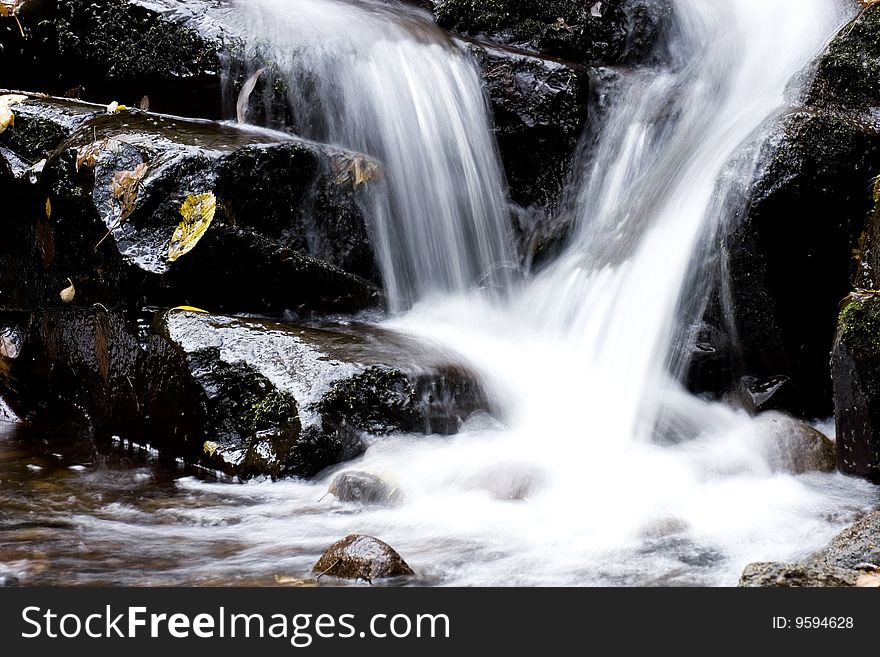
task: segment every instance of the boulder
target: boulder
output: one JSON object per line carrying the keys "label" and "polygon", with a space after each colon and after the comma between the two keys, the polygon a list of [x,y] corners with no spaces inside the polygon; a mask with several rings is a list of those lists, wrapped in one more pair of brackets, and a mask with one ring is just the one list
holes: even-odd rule
{"label": "boulder", "polygon": [[770,411],[758,415],[755,420],[755,430],[761,438],[763,450],[768,463],[774,472],[783,472],[791,474],[800,474],[813,471],[830,472],[837,468],[835,444],[819,431],[787,414],[776,411]]}
{"label": "boulder", "polygon": [[[40,271],[33,274],[9,262],[0,275],[12,281],[0,291],[0,301],[7,307],[39,307],[60,303],[57,295],[69,278],[78,290],[74,303],[116,305],[137,309],[146,304],[173,306],[184,304],[236,311],[351,311],[380,304],[379,289],[367,279],[378,279],[360,194],[369,181],[354,182],[347,172],[365,157],[284,135],[202,121],[185,120],[133,110],[110,114],[102,107],[60,99],[32,97],[14,106],[16,124],[0,135],[0,142],[11,154],[28,162],[49,154],[45,163],[7,181],[23,191],[14,218],[18,240],[15,252],[39,251]],[[188,196],[214,193],[217,208],[211,225],[195,248],[174,262],[169,259],[169,241],[182,219],[181,209]],[[17,292],[44,280],[44,290],[30,290],[30,300]]]}
{"label": "boulder", "polygon": [[[181,458],[186,462],[243,478],[258,476],[312,476],[329,466],[352,458],[363,451],[365,434],[380,435],[392,431],[454,433],[468,414],[489,407],[478,385],[464,368],[448,366],[449,355],[428,353],[401,336],[366,326],[296,326],[265,320],[224,317],[188,310],[172,310],[129,322],[123,314],[98,305],[0,313],[3,340],[0,361],[0,388],[16,412],[37,423],[75,416],[103,444],[115,435],[157,449],[163,458]],[[396,496],[386,490],[389,501]]]}
{"label": "boulder", "polygon": [[746,566],[739,582],[739,587],[851,587],[856,586],[859,576],[857,571],[827,566],[763,562],[750,564]]}
{"label": "boulder", "polygon": [[673,11],[673,3],[666,0],[605,0],[593,2],[576,0],[440,0],[436,5],[434,14],[439,25],[463,34],[483,35],[499,43],[515,46],[584,64],[641,63],[654,56],[656,44]]}
{"label": "boulder", "polygon": [[[750,188],[733,192],[737,197],[726,235],[722,236],[723,274],[717,278],[721,286],[714,294],[721,304],[710,304],[704,319],[710,352],[730,359],[726,367],[715,359],[711,373],[729,372],[728,387],[737,390],[754,409],[781,408],[805,417],[829,416],[832,397],[828,355],[832,343],[837,305],[851,288],[853,248],[857,245],[871,200],[866,191],[880,167],[880,143],[875,135],[841,114],[804,109],[783,117],[773,126],[758,158],[761,163]],[[717,389],[719,383],[701,377],[690,371],[690,387],[698,392]]]}
{"label": "boulder", "polygon": [[342,502],[378,506],[395,506],[403,500],[399,489],[382,478],[371,473],[358,471],[344,471],[334,477],[330,484],[328,492]]}
{"label": "boulder", "polygon": [[373,537],[353,534],[331,545],[324,553],[312,569],[320,575],[329,575],[346,579],[361,579],[370,582],[374,580],[384,578],[413,576],[415,573],[395,550],[382,541]]}
{"label": "boulder", "polygon": [[873,293],[854,293],[842,304],[831,360],[834,385],[834,396],[839,468],[846,473],[867,477],[880,483],[880,337],[880,297]]}

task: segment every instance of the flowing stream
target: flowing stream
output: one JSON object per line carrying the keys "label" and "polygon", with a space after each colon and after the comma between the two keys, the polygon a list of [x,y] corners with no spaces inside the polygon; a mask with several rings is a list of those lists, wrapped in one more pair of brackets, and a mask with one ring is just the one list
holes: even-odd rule
{"label": "flowing stream", "polygon": [[[752,175],[761,128],[784,107],[787,85],[846,19],[848,3],[825,0],[677,0],[677,27],[670,33],[664,65],[629,74],[592,147],[585,149],[570,186],[570,206],[577,208],[576,229],[565,251],[537,275],[515,276],[503,179],[476,70],[464,53],[415,10],[366,0],[246,0],[236,12],[255,46],[255,68],[270,60],[286,83],[289,105],[301,134],[365,152],[382,164],[383,180],[373,198],[378,256],[394,314],[383,324],[448,350],[479,373],[499,413],[475,416],[453,437],[394,436],[373,439],[364,457],[341,468],[370,471],[396,483],[405,501],[394,508],[354,508],[325,495],[330,475],[319,481],[251,482],[237,487],[163,470],[145,456],[138,468],[100,474],[66,470],[67,488],[43,493],[62,507],[65,493],[89,502],[72,518],[78,537],[57,548],[68,562],[78,564],[77,541],[115,554],[128,548],[128,570],[79,566],[77,581],[103,582],[114,576],[131,583],[235,582],[260,583],[279,575],[303,579],[325,546],[354,531],[379,536],[403,554],[425,583],[451,585],[585,585],[734,584],[746,562],[799,559],[820,548],[861,511],[878,502],[871,485],[836,474],[785,475],[773,467],[768,425],[739,409],[692,397],[672,375],[678,318],[702,304],[704,264],[715,254],[726,183]],[[71,463],[43,454],[39,467],[68,468]],[[105,482],[103,498],[87,492],[89,477]],[[31,462],[34,455],[8,456],[0,465]]]}

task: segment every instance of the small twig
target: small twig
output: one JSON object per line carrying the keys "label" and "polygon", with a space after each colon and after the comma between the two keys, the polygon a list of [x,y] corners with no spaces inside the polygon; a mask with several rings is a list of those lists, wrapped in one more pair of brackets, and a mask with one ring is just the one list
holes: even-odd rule
{"label": "small twig", "polygon": [[316,579],[320,580],[320,578],[328,573],[334,568],[341,562],[341,559],[337,559],[332,565],[318,575]]}

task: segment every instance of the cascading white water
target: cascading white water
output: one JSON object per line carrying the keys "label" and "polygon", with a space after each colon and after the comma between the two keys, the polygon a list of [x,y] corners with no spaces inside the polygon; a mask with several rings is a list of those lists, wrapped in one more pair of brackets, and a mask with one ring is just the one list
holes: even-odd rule
{"label": "cascading white water", "polygon": [[[351,532],[374,533],[395,546],[427,581],[451,584],[732,584],[747,561],[791,559],[821,547],[853,513],[876,499],[869,486],[837,475],[776,473],[767,459],[765,424],[738,410],[690,397],[667,373],[677,309],[702,260],[713,248],[719,178],[734,155],[782,105],[785,86],[844,20],[848,3],[825,0],[677,0],[678,28],[670,37],[671,62],[661,69],[632,73],[575,185],[580,213],[574,238],[566,252],[535,279],[513,285],[502,301],[466,287],[507,259],[500,181],[475,78],[465,58],[418,19],[369,12],[370,3],[351,4],[329,0],[256,0],[246,3],[252,34],[265,38],[290,71],[315,73],[330,137],[381,159],[388,175],[388,201],[379,209],[382,259],[386,280],[402,304],[420,298],[414,309],[386,324],[455,351],[479,371],[503,418],[474,417],[452,438],[405,436],[377,439],[354,467],[397,481],[406,500],[399,508],[354,510],[323,496],[328,481],[257,483],[232,488],[183,479],[181,486],[246,503],[177,511],[207,523],[223,522],[211,532],[250,547],[236,558],[256,561],[284,553],[284,569],[305,573],[326,545]],[[662,443],[653,435],[659,414],[672,417],[677,434]],[[151,526],[153,536],[187,530]]]}
{"label": "cascading white water", "polygon": [[371,155],[381,162],[384,181],[373,190],[375,245],[391,309],[403,309],[433,293],[463,292],[477,284],[497,289],[508,286],[514,257],[508,234],[503,177],[489,127],[486,106],[474,65],[442,32],[410,8],[367,0],[248,0],[240,4],[243,31],[251,45],[253,61],[267,61],[283,78],[301,136],[330,142]]}

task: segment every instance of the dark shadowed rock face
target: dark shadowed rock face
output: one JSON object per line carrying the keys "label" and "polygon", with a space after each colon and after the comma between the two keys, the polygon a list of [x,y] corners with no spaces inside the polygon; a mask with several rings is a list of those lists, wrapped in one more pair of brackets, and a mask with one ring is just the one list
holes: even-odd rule
{"label": "dark shadowed rock face", "polygon": [[[721,369],[729,372],[729,385],[754,398],[757,408],[782,408],[806,417],[823,417],[831,412],[831,381],[828,361],[838,304],[851,288],[853,249],[857,244],[870,203],[870,181],[880,168],[880,144],[874,134],[839,114],[803,110],[782,118],[773,129],[760,157],[764,163],[731,222],[729,233],[723,237],[724,272],[722,289],[715,294],[724,306],[713,305],[706,317],[711,349],[734,362],[713,364],[701,380],[692,369],[690,385],[697,391],[717,389],[717,381],[708,380]],[[735,345],[725,343],[733,334],[738,339]]]}
{"label": "dark shadowed rock face", "polygon": [[521,47],[574,62],[590,64],[630,63],[641,62],[650,57],[661,32],[672,11],[672,3],[665,0],[605,0],[598,2],[575,0],[440,0],[435,7],[435,17],[441,26],[466,34],[487,36],[500,43]]}
{"label": "dark shadowed rock face", "polygon": [[380,540],[369,536],[359,535],[350,535],[329,547],[312,569],[320,575],[329,575],[346,579],[361,579],[369,582],[383,578],[413,576],[414,572],[395,550]]}
{"label": "dark shadowed rock face", "polygon": [[509,186],[511,200],[522,206],[553,204],[562,187],[586,116],[586,108],[581,90],[580,71],[570,65],[495,46],[485,42],[475,42],[467,45],[479,64],[490,101],[494,122],[494,129]]}
{"label": "dark shadowed rock face", "polygon": [[220,4],[207,0],[54,0],[27,0],[19,15],[26,37],[22,38],[14,21],[4,20],[0,26],[0,85],[74,96],[104,104],[114,100],[135,106],[147,95],[153,110],[219,119],[221,110],[220,80],[221,58],[225,51],[234,49],[235,39],[226,32],[211,12]]}
{"label": "dark shadowed rock face", "polygon": [[739,583],[739,587],[851,587],[856,585],[859,576],[858,572],[835,567],[798,564],[766,563],[753,563],[746,566]]}
{"label": "dark shadowed rock face", "polygon": [[839,467],[845,472],[868,477],[880,483],[880,298],[872,294],[853,294],[843,303],[832,353]]}

